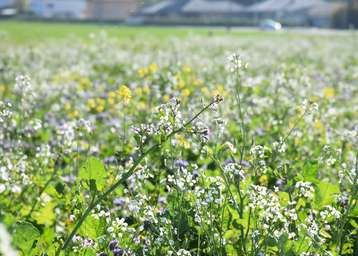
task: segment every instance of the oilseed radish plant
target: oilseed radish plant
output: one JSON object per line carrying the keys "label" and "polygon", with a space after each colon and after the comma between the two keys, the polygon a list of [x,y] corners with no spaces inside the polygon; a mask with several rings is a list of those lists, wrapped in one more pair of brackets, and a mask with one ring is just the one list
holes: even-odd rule
{"label": "oilseed radish plant", "polygon": [[5,40],[0,47],[0,255],[81,255],[85,256],[158,255],[290,255],[294,256],[333,255],[358,255],[358,140],[358,54],[355,36],[350,34],[316,35],[269,34],[243,37],[227,34],[172,36],[157,38],[150,35],[118,38],[105,33],[93,33],[85,40],[72,36],[65,39],[28,44],[13,44]]}

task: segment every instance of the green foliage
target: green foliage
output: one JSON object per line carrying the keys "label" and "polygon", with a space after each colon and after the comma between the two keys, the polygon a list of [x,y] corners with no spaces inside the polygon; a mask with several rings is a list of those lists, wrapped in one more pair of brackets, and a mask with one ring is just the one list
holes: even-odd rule
{"label": "green foliage", "polygon": [[106,174],[105,168],[101,161],[93,157],[89,157],[79,171],[79,178],[84,181],[85,181],[87,185],[91,190],[92,191],[97,191],[97,190],[101,191],[105,188]]}
{"label": "green foliage", "polygon": [[33,247],[35,242],[40,236],[40,232],[32,223],[24,221],[20,221],[22,222],[17,222],[14,226],[13,237],[13,241],[14,245],[20,249],[22,251],[23,255],[29,255],[31,250]]}
{"label": "green foliage", "polygon": [[[114,255],[113,250],[122,255],[290,255],[355,255],[357,251],[358,206],[357,202],[357,132],[353,122],[357,120],[358,89],[356,85],[358,55],[355,36],[346,32],[290,32],[270,33],[254,31],[226,31],[219,28],[134,28],[107,26],[31,23],[5,21],[0,24],[0,199],[0,230],[9,232],[12,247],[22,255],[37,256]],[[226,55],[234,49],[239,49],[240,54]],[[31,74],[30,79],[20,74]]]}
{"label": "green foliage", "polygon": [[316,202],[320,207],[331,204],[335,201],[335,197],[339,195],[340,191],[339,186],[338,184],[332,184],[328,182],[324,181],[321,181],[316,184],[317,188],[316,198]]}

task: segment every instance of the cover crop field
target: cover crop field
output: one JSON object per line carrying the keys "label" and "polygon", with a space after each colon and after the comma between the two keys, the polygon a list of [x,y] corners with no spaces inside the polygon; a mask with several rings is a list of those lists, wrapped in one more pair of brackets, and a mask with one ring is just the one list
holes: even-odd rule
{"label": "cover crop field", "polygon": [[324,255],[358,255],[358,36],[349,32],[310,33],[289,31],[276,33],[253,31],[198,28],[182,28],[128,27],[10,22],[0,22],[0,255],[49,255],[117,256],[126,255],[171,255],[175,256],[224,255],[262,256],[267,255],[309,256]]}

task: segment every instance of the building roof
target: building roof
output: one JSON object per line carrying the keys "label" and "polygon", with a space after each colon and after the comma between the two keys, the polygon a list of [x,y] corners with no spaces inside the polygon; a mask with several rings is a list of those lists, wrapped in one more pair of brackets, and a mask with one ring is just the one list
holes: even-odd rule
{"label": "building roof", "polygon": [[165,0],[163,1],[143,9],[140,13],[146,15],[150,15],[183,14],[199,14],[221,13],[225,14],[236,13],[276,13],[278,12],[287,14],[301,12],[305,12],[309,14],[317,13],[321,14],[325,12],[331,13],[343,4],[339,3],[332,3],[321,0],[265,0],[248,6],[241,4],[237,1],[233,0]]}
{"label": "building roof", "polygon": [[272,12],[281,11],[293,1],[291,0],[266,0],[266,1],[255,4],[252,5],[247,8],[247,11],[252,12]]}
{"label": "building roof", "polygon": [[320,6],[327,6],[331,4],[326,2],[322,0],[267,0],[250,6],[247,10],[251,12],[295,12],[299,11],[306,10]]}
{"label": "building roof", "polygon": [[153,15],[171,13],[176,13],[181,12],[182,7],[190,1],[191,0],[165,0],[163,1],[148,7],[142,9],[141,13],[147,15]]}
{"label": "building roof", "polygon": [[311,16],[318,17],[325,17],[333,15],[336,11],[346,6],[346,3],[340,2],[333,2],[331,3],[323,3],[319,5],[315,6],[311,9],[310,8],[309,13]]}
{"label": "building roof", "polygon": [[166,8],[172,4],[173,4],[173,0],[166,0],[150,6],[149,7],[145,7],[141,12],[141,13],[146,14],[155,14],[161,11]]}
{"label": "building roof", "polygon": [[[285,7],[285,10],[290,11],[298,11],[306,9],[312,8],[319,5],[325,5],[326,3],[320,0],[292,0],[290,4]],[[329,4],[328,2],[327,4]]]}
{"label": "building roof", "polygon": [[226,0],[222,1],[218,0],[212,1],[214,0],[208,1],[210,0],[192,0],[182,7],[182,12],[187,13],[218,13],[227,13],[236,12],[244,10],[243,6],[235,2]]}

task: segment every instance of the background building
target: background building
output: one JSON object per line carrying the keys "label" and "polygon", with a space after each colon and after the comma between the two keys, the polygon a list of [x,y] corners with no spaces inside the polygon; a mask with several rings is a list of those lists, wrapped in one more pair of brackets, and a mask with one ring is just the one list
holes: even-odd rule
{"label": "background building", "polygon": [[16,1],[14,0],[0,0],[0,17],[9,17],[13,16],[17,14]]}
{"label": "background building", "polygon": [[30,0],[28,4],[28,12],[35,17],[44,18],[83,20],[100,21],[123,21],[133,14],[138,9],[138,1],[134,0]]}
{"label": "background building", "polygon": [[306,26],[347,28],[352,27],[358,27],[358,0],[0,0],[0,17],[9,17],[17,14],[26,18],[32,18],[66,20],[100,21],[121,22],[125,21],[130,24],[182,25],[211,25],[234,26],[256,26],[266,19],[271,19],[279,22],[286,26]]}
{"label": "background building", "polygon": [[331,27],[334,22],[334,14],[347,5],[344,1],[337,2],[333,2],[321,0],[266,0],[256,1],[232,0],[165,0],[143,9],[140,13],[141,19],[143,23],[154,23],[158,24],[169,23],[209,24],[216,25],[257,25],[262,19],[272,19],[280,22],[287,26],[310,26]]}
{"label": "background building", "polygon": [[86,9],[86,17],[91,20],[110,21],[122,20],[126,20],[129,16],[133,15],[139,6],[138,1],[134,0],[87,0],[86,3],[87,4]]}

